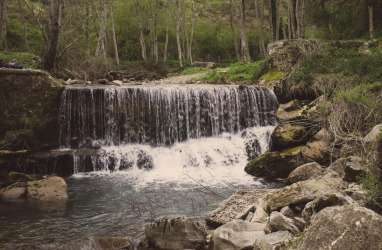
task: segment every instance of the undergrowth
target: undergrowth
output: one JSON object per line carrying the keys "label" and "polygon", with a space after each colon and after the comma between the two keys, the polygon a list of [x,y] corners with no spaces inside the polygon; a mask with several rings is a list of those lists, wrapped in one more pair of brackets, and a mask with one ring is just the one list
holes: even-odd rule
{"label": "undergrowth", "polygon": [[3,63],[7,63],[12,60],[15,59],[24,65],[25,68],[35,69],[39,69],[40,67],[38,60],[38,57],[32,54],[24,52],[0,52],[0,59],[4,60],[3,61]]}

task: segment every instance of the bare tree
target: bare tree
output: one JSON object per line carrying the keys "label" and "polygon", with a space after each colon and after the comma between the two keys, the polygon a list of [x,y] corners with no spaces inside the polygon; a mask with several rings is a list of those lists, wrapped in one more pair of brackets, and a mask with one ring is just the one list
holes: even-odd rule
{"label": "bare tree", "polygon": [[250,62],[251,58],[250,57],[247,38],[245,30],[244,13],[243,14],[244,11],[243,6],[240,0],[239,1],[237,4],[237,0],[234,0],[236,5],[236,10],[238,18],[239,29],[241,42],[241,57],[244,62]]}
{"label": "bare tree", "polygon": [[[259,44],[260,54],[262,58],[266,58],[266,52],[263,33],[263,28],[264,10],[264,0],[255,0],[255,10],[257,19],[259,19],[259,23],[258,27],[259,31]],[[259,7],[259,3],[260,1],[260,5]]]}
{"label": "bare tree", "polygon": [[0,14],[1,18],[0,25],[0,48],[8,49],[7,48],[6,38],[7,32],[7,9],[6,0],[0,0]]}
{"label": "bare tree", "polygon": [[60,31],[62,18],[62,0],[52,0],[51,3],[50,21],[49,34],[48,32],[49,37],[44,58],[44,68],[50,72],[52,72],[54,69],[56,65],[56,60],[58,51]]}
{"label": "bare tree", "polygon": [[147,58],[145,42],[143,34],[143,31],[141,21],[141,17],[139,1],[138,0],[134,0],[135,8],[136,8],[136,12],[138,20],[138,24],[140,35],[140,41],[142,53],[142,57],[145,63],[147,62]]}
{"label": "bare tree", "polygon": [[189,58],[191,65],[193,64],[192,49],[193,40],[195,28],[196,16],[196,0],[193,0],[193,18],[191,30],[191,33],[189,45]]}
{"label": "bare tree", "polygon": [[165,40],[164,55],[164,62],[168,61],[167,60],[168,48],[169,32],[169,23],[170,7],[170,0],[167,0],[166,9],[166,36]]}
{"label": "bare tree", "polygon": [[158,16],[157,5],[157,0],[154,0],[154,9],[152,8],[153,4],[152,5],[152,0],[150,0],[150,5],[152,10],[152,14],[153,30],[154,31],[153,38],[153,55],[155,64],[158,63],[159,59],[158,48],[158,44],[157,25]]}
{"label": "bare tree", "polygon": [[276,9],[276,36],[275,40],[277,41],[280,40],[280,14],[282,10],[282,1],[280,0],[276,0],[276,7],[275,5]]}
{"label": "bare tree", "polygon": [[272,0],[268,0],[268,11],[269,15],[268,16],[269,20],[270,34],[270,42],[273,42],[274,40],[274,34],[273,17],[272,4]]}
{"label": "bare tree", "polygon": [[[188,35],[187,22],[185,8],[186,10],[185,4],[185,0],[182,0],[182,20],[184,36],[183,41],[183,51],[185,51],[186,55],[188,61],[190,61],[189,54],[189,39]],[[184,44],[185,42],[186,46],[184,46]]]}
{"label": "bare tree", "polygon": [[290,17],[289,21],[291,28],[291,38],[293,39],[297,38],[296,26],[295,13],[295,7],[293,3],[293,0],[289,0],[289,6],[288,4],[289,12],[289,17]]}
{"label": "bare tree", "polygon": [[104,0],[103,10],[102,15],[100,21],[100,27],[98,41],[96,50],[95,55],[97,57],[101,56],[102,53],[105,59],[106,59],[106,23],[108,4],[108,0]]}
{"label": "bare tree", "polygon": [[90,55],[90,45],[89,28],[89,19],[90,13],[89,8],[89,4],[86,0],[85,6],[85,10],[86,14],[85,12],[86,17],[85,24],[85,28],[86,44],[86,50],[88,55]]}
{"label": "bare tree", "polygon": [[178,53],[178,57],[179,63],[181,68],[184,68],[182,61],[182,51],[180,41],[180,25],[179,8],[179,0],[175,0],[175,17],[173,13],[173,17],[175,28],[175,32],[177,45]]}
{"label": "bare tree", "polygon": [[373,18],[374,20],[373,13],[373,6],[368,6],[369,20],[369,25],[370,39],[374,40],[374,23]]}
{"label": "bare tree", "polygon": [[111,18],[112,34],[113,38],[114,52],[117,66],[118,65],[120,64],[118,52],[118,49],[116,35],[114,21],[114,14],[113,7],[111,4],[110,10]]}
{"label": "bare tree", "polygon": [[234,45],[235,49],[236,57],[238,61],[241,61],[241,58],[238,44],[237,39],[236,29],[235,28],[234,21],[236,21],[236,18],[234,18],[236,11],[235,13],[236,7],[236,5],[234,5],[232,0],[230,0],[230,9],[231,7],[230,14],[230,24],[233,35]]}

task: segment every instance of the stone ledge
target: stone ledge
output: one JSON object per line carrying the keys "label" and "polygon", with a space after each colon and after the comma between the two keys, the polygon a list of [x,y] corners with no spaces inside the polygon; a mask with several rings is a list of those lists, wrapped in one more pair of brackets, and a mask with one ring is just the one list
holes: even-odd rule
{"label": "stone ledge", "polygon": [[[4,74],[21,75],[47,75],[49,74],[43,71],[30,69],[14,69],[4,68],[0,68],[0,75]],[[0,83],[1,85],[1,81]]]}

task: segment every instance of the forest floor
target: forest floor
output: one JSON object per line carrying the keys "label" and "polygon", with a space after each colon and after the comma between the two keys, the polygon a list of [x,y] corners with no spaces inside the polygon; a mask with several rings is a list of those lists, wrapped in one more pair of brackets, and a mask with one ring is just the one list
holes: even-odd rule
{"label": "forest floor", "polygon": [[193,83],[193,79],[194,80],[208,73],[206,72],[202,72],[198,73],[186,75],[171,76],[167,78],[162,79],[153,81],[153,83],[168,84],[188,84]]}

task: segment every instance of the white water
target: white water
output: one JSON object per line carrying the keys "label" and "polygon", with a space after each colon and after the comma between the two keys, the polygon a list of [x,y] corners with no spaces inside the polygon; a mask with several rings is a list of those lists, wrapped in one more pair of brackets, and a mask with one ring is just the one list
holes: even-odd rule
{"label": "white water", "polygon": [[[192,139],[181,143],[177,143],[171,147],[151,147],[147,145],[141,145],[137,144],[121,146],[102,147],[99,154],[91,156],[93,167],[92,172],[84,173],[81,169],[84,160],[83,156],[75,156],[75,173],[72,178],[87,178],[102,175],[106,175],[117,176],[130,182],[134,188],[138,189],[146,187],[155,188],[170,185],[174,188],[177,186],[190,185],[196,184],[201,186],[226,187],[245,186],[262,185],[257,181],[254,182],[254,177],[245,173],[244,168],[248,161],[247,159],[246,146],[249,140],[257,139],[260,146],[260,154],[268,151],[270,136],[275,127],[273,126],[265,127],[253,127],[236,134],[231,134],[225,133],[217,137],[210,138]],[[152,159],[153,168],[148,170],[144,169],[139,169],[137,163],[137,158],[139,154],[143,154],[147,157]],[[126,170],[120,170],[120,167],[123,162],[129,162],[132,166]],[[110,161],[114,162],[114,171],[110,171],[106,166],[110,165]],[[103,166],[103,169],[97,171],[96,167]]]}

